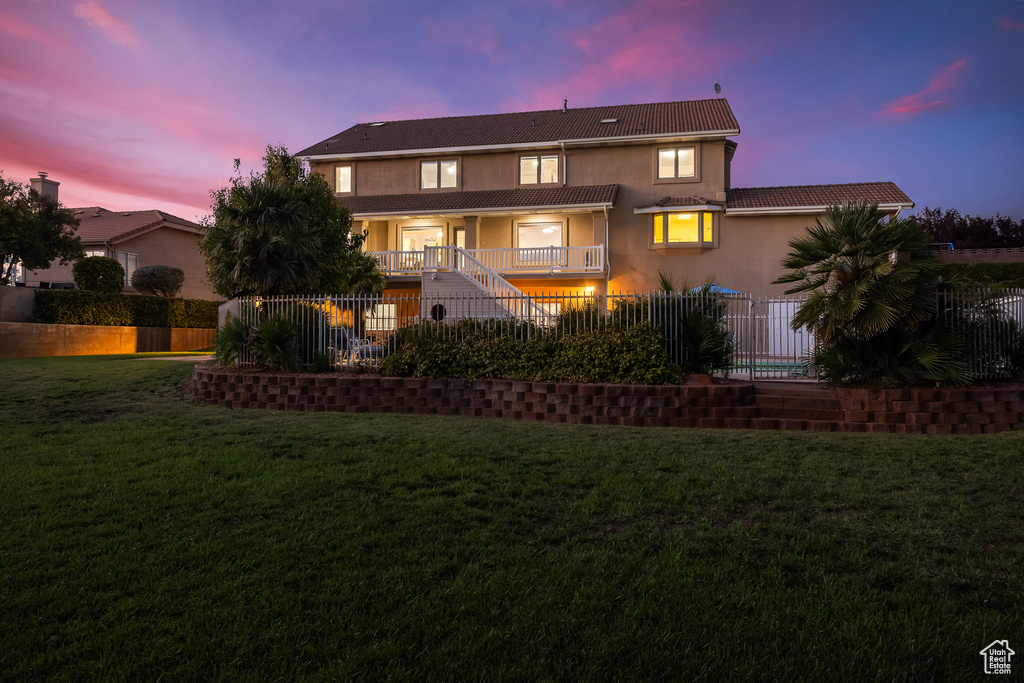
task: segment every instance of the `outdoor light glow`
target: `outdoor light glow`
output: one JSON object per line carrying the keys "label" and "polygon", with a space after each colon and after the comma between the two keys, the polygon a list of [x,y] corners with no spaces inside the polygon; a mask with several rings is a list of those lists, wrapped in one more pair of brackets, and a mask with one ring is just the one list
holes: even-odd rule
{"label": "outdoor light glow", "polygon": [[595,287],[591,286],[589,286],[585,288],[585,292],[589,295],[594,293],[595,289]]}

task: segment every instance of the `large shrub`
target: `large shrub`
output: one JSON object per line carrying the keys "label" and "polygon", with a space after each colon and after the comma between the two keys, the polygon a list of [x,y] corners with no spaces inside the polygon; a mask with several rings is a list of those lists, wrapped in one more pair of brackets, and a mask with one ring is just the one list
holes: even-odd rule
{"label": "large shrub", "polygon": [[149,265],[137,269],[132,273],[131,283],[132,287],[141,294],[145,294],[172,298],[177,295],[184,283],[185,275],[182,269],[166,265]]}
{"label": "large shrub", "polygon": [[664,287],[662,292],[643,297],[627,297],[614,302],[610,318],[614,327],[632,326],[640,321],[649,324],[663,335],[669,356],[687,373],[724,374],[732,365],[733,347],[731,335],[725,323],[727,300],[713,291],[710,284],[691,289],[685,288],[681,293]]}
{"label": "large shrub", "polygon": [[240,317],[232,317],[217,333],[214,348],[214,358],[220,365],[227,366],[243,363],[247,360],[274,370],[289,372],[296,372],[301,367],[300,356],[301,346],[299,328],[293,320],[282,314],[264,316],[256,326],[251,326]]}
{"label": "large shrub", "polygon": [[112,294],[121,292],[124,286],[125,278],[125,272],[123,266],[115,259],[99,256],[82,258],[75,262],[72,270],[74,285],[81,290]]}

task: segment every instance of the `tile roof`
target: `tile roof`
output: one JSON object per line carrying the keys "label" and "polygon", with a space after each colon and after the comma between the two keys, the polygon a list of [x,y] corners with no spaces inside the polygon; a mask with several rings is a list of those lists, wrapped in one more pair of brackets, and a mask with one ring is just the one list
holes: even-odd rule
{"label": "tile roof", "polygon": [[[536,144],[551,144],[555,142],[629,136],[684,136],[690,134],[712,133],[735,134],[739,132],[738,124],[726,99],[705,100],[576,108],[497,114],[406,120],[358,124],[334,136],[298,152],[298,156],[345,155],[437,149]],[[612,118],[614,122],[601,123]]]}
{"label": "tile roof", "polygon": [[712,200],[697,196],[690,196],[688,197],[666,197],[651,204],[641,207],[636,207],[639,209],[644,209],[660,207],[709,206],[717,205],[724,206],[727,202],[719,200]]}
{"label": "tile roof", "polygon": [[727,209],[746,209],[829,206],[839,204],[847,200],[853,201],[866,200],[882,205],[896,204],[913,206],[913,201],[897,186],[891,182],[871,182],[865,183],[748,188],[735,188],[727,189]]}
{"label": "tile roof", "polygon": [[130,211],[121,212],[108,210],[100,207],[74,208],[75,217],[81,220],[75,234],[82,239],[83,243],[94,243],[120,240],[155,227],[163,226],[198,233],[202,230],[198,224],[158,210]]}
{"label": "tile roof", "polygon": [[534,208],[554,208],[613,205],[616,197],[618,186],[612,185],[494,190],[343,197],[340,201],[356,216],[371,214],[392,214],[469,213],[488,210],[495,211]]}

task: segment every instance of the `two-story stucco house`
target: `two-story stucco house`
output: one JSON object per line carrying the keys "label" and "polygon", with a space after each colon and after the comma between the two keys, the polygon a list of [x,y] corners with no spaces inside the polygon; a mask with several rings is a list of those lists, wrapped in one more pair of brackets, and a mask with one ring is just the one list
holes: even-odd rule
{"label": "two-story stucco house", "polygon": [[825,207],[847,200],[871,200],[891,214],[914,205],[893,182],[748,188],[732,188],[730,170],[740,129],[726,99],[706,100],[360,123],[298,153],[333,183],[338,199],[354,213],[354,229],[367,232],[366,249],[377,254],[389,278],[389,290],[437,294],[446,290],[511,288],[527,293],[645,291],[656,287],[659,270],[694,284],[712,277],[722,287],[761,296],[783,293],[770,282],[779,276],[788,240],[802,232]]}

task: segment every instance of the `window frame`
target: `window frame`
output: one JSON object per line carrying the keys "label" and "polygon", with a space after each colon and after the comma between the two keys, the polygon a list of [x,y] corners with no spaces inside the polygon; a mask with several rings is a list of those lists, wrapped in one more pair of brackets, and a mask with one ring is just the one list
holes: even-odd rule
{"label": "window frame", "polygon": [[[660,184],[697,183],[701,178],[701,146],[697,143],[691,144],[667,145],[656,146],[653,150],[653,183]],[[679,150],[690,150],[693,154],[693,175],[679,176],[678,155]],[[674,176],[660,177],[660,157],[662,152],[670,150],[675,152],[674,161]]]}
{"label": "window frame", "polygon": [[[461,187],[461,177],[462,165],[460,157],[448,157],[444,158],[422,159],[417,164],[418,174],[417,186],[421,192],[443,192],[458,191]],[[456,168],[454,185],[450,186],[441,186],[441,180],[443,176],[442,165],[446,163],[454,163]],[[424,166],[428,164],[437,164],[436,187],[424,187],[423,181],[424,175]]]}
{"label": "window frame", "polygon": [[[139,268],[138,253],[117,251],[117,259],[121,264],[125,271],[125,278],[124,287],[131,287],[131,275]],[[131,257],[134,257],[135,267],[129,270],[128,264],[130,263]],[[123,260],[122,257],[126,257]]]}
{"label": "window frame", "polygon": [[[561,154],[557,153],[547,154],[543,153],[518,155],[516,172],[517,186],[528,187],[534,187],[555,186],[561,184],[562,162]],[[524,177],[522,169],[523,160],[535,159],[537,163],[537,173],[535,182],[524,182]],[[556,164],[555,173],[555,179],[550,182],[542,182],[543,158],[554,159]]]}
{"label": "window frame", "polygon": [[[334,177],[333,184],[334,194],[338,196],[350,196],[355,194],[355,165],[350,162],[345,164],[336,164],[334,167]],[[343,169],[349,169],[349,189],[344,191],[339,189],[339,172]]]}
{"label": "window frame", "polygon": [[[686,210],[675,209],[666,211],[651,213],[652,218],[649,227],[650,248],[654,249],[695,248],[717,248],[719,244],[719,219],[715,218],[719,212],[700,209]],[[699,215],[698,232],[698,240],[685,242],[668,241],[668,226],[669,216],[675,214],[695,214]],[[706,220],[711,220],[711,241],[705,240]],[[660,218],[662,222],[662,241],[656,241],[657,225]]]}

